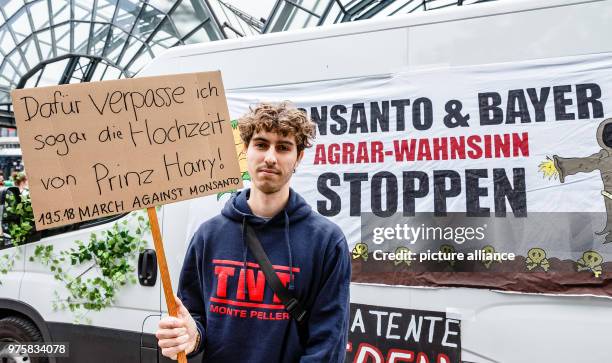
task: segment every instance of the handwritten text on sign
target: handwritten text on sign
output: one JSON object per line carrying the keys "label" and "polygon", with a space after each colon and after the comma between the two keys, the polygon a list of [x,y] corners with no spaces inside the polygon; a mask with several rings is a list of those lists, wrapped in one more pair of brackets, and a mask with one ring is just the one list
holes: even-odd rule
{"label": "handwritten text on sign", "polygon": [[12,95],[18,130],[25,163],[29,177],[37,230],[44,229],[235,189],[242,185],[220,71],[69,85],[31,89],[15,90]]}

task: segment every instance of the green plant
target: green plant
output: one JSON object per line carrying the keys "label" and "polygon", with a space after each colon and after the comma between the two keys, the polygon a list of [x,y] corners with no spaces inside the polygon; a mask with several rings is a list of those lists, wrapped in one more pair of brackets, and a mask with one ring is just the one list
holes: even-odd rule
{"label": "green plant", "polygon": [[[114,301],[120,288],[128,284],[136,284],[134,263],[146,245],[145,236],[150,229],[149,221],[143,216],[142,212],[133,212],[134,219],[115,223],[111,229],[98,233],[92,233],[87,244],[76,240],[76,246],[67,250],[56,252],[53,245],[37,245],[34,254],[29,260],[39,262],[48,267],[56,279],[64,285],[67,294],[60,295],[56,290],[53,305],[54,310],[63,310],[68,309],[75,313],[75,322],[90,321],[85,316],[88,311],[98,311],[111,305]],[[74,276],[69,272],[83,265],[89,265],[85,270]]]}
{"label": "green plant", "polygon": [[[0,274],[6,274],[13,268],[15,260],[19,258],[19,253],[16,249],[12,254],[5,254],[1,256],[0,257]],[[2,285],[2,281],[0,281],[0,285]]]}
{"label": "green plant", "polygon": [[[34,217],[30,197],[26,194],[22,194],[19,201],[12,193],[7,193],[4,212],[2,217],[7,227],[7,235],[2,238],[10,237],[10,243],[15,247],[22,245],[26,240],[29,235],[35,231],[34,224]],[[21,258],[20,251],[17,247],[10,252],[0,256],[0,274],[6,274],[14,267],[14,263]],[[0,280],[0,285],[3,283]]]}
{"label": "green plant", "polygon": [[35,231],[33,210],[31,203],[31,197],[27,194],[22,194],[19,203],[13,194],[9,193],[7,196],[5,212],[3,218],[12,222],[8,223],[8,233],[11,237],[12,241],[17,245],[23,244],[31,233]]}

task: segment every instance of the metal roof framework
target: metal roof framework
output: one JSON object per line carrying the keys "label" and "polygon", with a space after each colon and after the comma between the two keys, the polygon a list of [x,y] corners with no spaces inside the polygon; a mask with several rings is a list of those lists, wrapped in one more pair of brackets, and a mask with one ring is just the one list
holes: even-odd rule
{"label": "metal roof framework", "polygon": [[0,127],[15,127],[10,96],[11,89],[132,77],[160,52],[173,46],[325,25],[371,18],[424,11],[491,1],[495,0],[276,0],[268,19],[257,19],[230,3],[231,0],[212,0],[214,7],[206,0],[0,0],[0,45]]}
{"label": "metal roof framework", "polygon": [[204,42],[227,38],[206,0],[146,0],[142,1],[120,0],[8,0],[0,9],[0,126],[14,127],[10,102],[10,91],[15,88],[31,87],[132,77],[157,54],[167,48],[178,45]]}
{"label": "metal roof framework", "polygon": [[269,33],[309,27],[368,19],[373,17],[392,16],[399,14],[403,14],[440,9],[455,6],[459,6],[492,1],[495,0],[277,0],[268,21],[262,33]]}

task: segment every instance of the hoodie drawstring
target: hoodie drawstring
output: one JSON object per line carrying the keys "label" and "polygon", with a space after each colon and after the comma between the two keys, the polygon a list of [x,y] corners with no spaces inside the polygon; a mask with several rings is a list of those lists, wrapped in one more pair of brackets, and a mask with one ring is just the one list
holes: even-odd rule
{"label": "hoodie drawstring", "polygon": [[293,265],[292,254],[289,236],[289,217],[287,213],[286,208],[284,211],[285,229],[284,227],[285,237],[286,242],[289,258],[289,266],[290,278],[288,288],[291,291],[295,290],[294,289],[294,282]]}
{"label": "hoodie drawstring", "polygon": [[243,290],[245,298],[247,295],[247,247],[245,235],[246,235],[246,216],[244,216],[242,222],[242,229],[241,233],[243,245],[243,261],[244,279]]}

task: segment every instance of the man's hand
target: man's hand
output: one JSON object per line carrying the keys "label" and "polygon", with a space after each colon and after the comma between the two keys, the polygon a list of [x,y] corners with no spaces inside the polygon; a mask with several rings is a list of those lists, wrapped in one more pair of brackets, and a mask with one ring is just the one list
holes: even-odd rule
{"label": "man's hand", "polygon": [[187,354],[191,353],[195,348],[198,334],[197,326],[194,320],[179,298],[175,296],[175,300],[178,308],[178,317],[167,316],[161,319],[158,325],[159,327],[156,333],[159,347],[162,348],[162,355],[172,359],[176,360],[179,352],[183,351]]}

